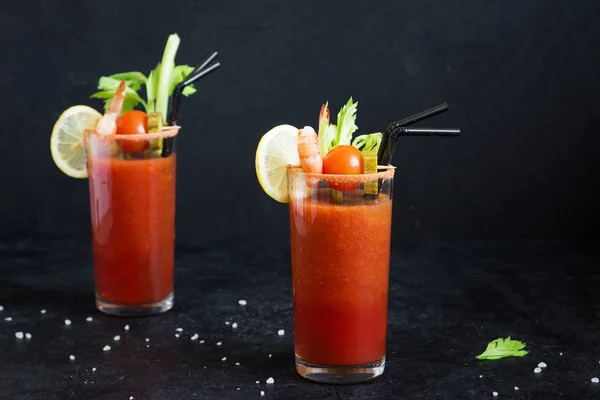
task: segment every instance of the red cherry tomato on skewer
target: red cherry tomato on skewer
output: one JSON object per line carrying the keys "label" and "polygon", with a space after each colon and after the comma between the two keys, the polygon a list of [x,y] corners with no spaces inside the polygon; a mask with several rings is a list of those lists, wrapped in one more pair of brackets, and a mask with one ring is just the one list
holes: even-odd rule
{"label": "red cherry tomato on skewer", "polygon": [[[350,145],[338,145],[329,151],[323,160],[323,174],[332,174],[351,175],[364,173],[364,161],[359,150]],[[356,183],[339,183],[332,181],[327,183],[334,189],[344,192],[354,190],[360,185]]]}
{"label": "red cherry tomato on skewer", "polygon": [[[148,132],[148,117],[146,113],[138,110],[131,110],[118,117],[116,122],[117,128],[117,135],[143,134]],[[118,140],[117,142],[123,151],[134,154],[142,152],[148,148],[149,142],[145,140]]]}

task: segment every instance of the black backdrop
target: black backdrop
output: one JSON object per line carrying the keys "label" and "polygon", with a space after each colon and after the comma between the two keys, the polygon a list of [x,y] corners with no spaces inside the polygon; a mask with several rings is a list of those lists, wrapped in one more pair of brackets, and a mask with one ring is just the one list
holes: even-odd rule
{"label": "black backdrop", "polygon": [[276,124],[315,125],[321,103],[327,100],[337,110],[350,95],[359,101],[358,132],[380,131],[391,121],[447,100],[452,110],[426,124],[441,127],[460,127],[465,134],[459,139],[403,139],[393,161],[398,167],[395,190],[394,231],[395,238],[526,237],[599,237],[600,215],[596,212],[600,147],[598,103],[600,58],[599,1],[506,0],[489,2],[476,0],[364,1],[293,2],[271,1],[114,0],[92,1],[4,1],[0,15],[0,108],[1,112],[0,163],[3,190],[0,199],[0,236],[89,236],[88,181],[66,178],[53,164],[49,150],[49,133],[58,115],[71,104],[101,105],[87,96],[94,91],[98,76],[130,70],[150,71],[160,59],[168,33],[177,32],[183,40],[176,61],[195,65],[214,49],[220,50],[221,69],[198,84],[199,92],[182,104],[178,180],[178,240],[190,243],[230,237],[287,237],[288,231],[287,208],[271,200],[261,191],[254,173],[254,152],[261,135]]}

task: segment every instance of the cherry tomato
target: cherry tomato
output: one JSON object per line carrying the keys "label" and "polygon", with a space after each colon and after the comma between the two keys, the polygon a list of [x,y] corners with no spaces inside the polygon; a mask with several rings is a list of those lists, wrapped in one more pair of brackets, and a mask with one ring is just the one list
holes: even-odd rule
{"label": "cherry tomato", "polygon": [[[138,110],[132,110],[123,114],[117,118],[117,135],[140,134],[147,133],[148,129],[148,118],[146,113]],[[142,152],[148,148],[150,142],[143,140],[118,140],[117,142],[123,151],[134,154]]]}
{"label": "cherry tomato", "polygon": [[[347,175],[360,174],[364,173],[364,161],[359,150],[350,145],[338,145],[329,151],[323,160],[323,174],[338,174]],[[327,182],[334,189],[341,191],[350,191],[355,189],[360,185],[355,183],[345,183]]]}

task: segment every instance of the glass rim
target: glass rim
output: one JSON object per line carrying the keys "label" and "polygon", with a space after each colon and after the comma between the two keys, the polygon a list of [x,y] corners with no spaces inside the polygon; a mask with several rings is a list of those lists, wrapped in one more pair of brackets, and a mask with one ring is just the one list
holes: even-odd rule
{"label": "glass rim", "polygon": [[396,167],[391,165],[383,166],[385,165],[378,165],[377,169],[382,171],[375,173],[349,175],[314,173],[304,172],[300,166],[294,165],[287,165],[286,168],[288,175],[302,175],[308,178],[320,180],[326,180],[330,182],[343,183],[363,183],[381,179],[393,179]]}
{"label": "glass rim", "polygon": [[98,135],[95,128],[88,128],[84,129],[84,135],[91,135],[104,141],[145,141],[158,139],[176,137],[181,127],[176,125],[172,126],[163,127],[163,130],[159,132],[147,133],[136,134],[122,135],[115,134],[102,136]]}

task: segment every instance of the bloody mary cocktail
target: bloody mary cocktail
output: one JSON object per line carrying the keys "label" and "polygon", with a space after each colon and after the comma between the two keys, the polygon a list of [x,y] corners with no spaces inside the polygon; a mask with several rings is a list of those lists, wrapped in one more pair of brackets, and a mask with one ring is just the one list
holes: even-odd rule
{"label": "bloody mary cocktail", "polygon": [[[94,270],[97,307],[104,312],[120,315],[140,315],[166,311],[172,307],[174,262],[176,152],[164,156],[160,150],[153,150],[151,146],[142,152],[132,154],[125,151],[144,139],[144,135],[116,135],[105,138],[91,132],[87,138],[87,148],[91,211]],[[176,128],[166,132],[146,135],[158,140],[168,136],[174,136],[178,133]]]}
{"label": "bloody mary cocktail", "polygon": [[358,374],[365,374],[360,380],[382,374],[385,361],[392,206],[391,194],[393,169],[377,174],[383,178],[380,195],[372,197],[365,196],[362,186],[352,191],[338,192],[329,187],[333,180],[340,179],[344,185],[355,179],[357,184],[365,182],[365,175],[307,178],[300,168],[288,168],[290,199],[290,218],[295,347],[298,371],[304,376],[323,381],[323,376],[311,376],[319,373],[343,376],[346,368],[355,380]]}

